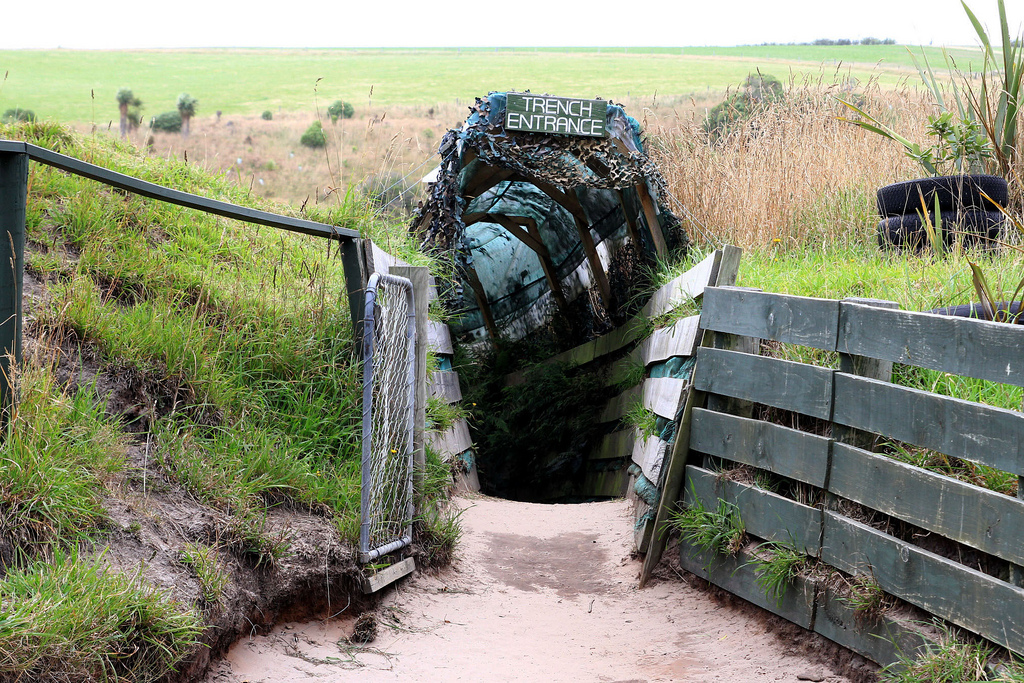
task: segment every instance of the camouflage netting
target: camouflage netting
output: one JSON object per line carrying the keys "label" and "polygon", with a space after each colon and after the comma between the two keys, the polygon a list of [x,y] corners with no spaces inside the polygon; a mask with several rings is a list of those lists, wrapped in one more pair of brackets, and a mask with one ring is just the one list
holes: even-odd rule
{"label": "camouflage netting", "polygon": [[[468,267],[476,271],[501,336],[517,340],[551,324],[556,305],[538,255],[499,224],[480,221],[467,226],[463,217],[477,212],[534,219],[570,308],[561,312],[561,322],[569,317],[575,343],[621,322],[637,276],[637,266],[656,253],[653,238],[642,209],[640,191],[648,195],[658,210],[658,221],[669,247],[684,250],[689,242],[676,217],[666,208],[668,196],[664,179],[645,153],[638,123],[619,106],[609,102],[606,119],[607,137],[583,137],[504,130],[506,94],[498,91],[477,99],[463,128],[447,132],[440,146],[441,164],[429,198],[413,225],[429,249],[454,261],[462,275],[462,297],[455,307],[462,313],[452,326],[454,332],[477,340],[487,336],[482,315],[466,275]],[[611,286],[611,296],[602,298],[596,287],[573,216],[551,193],[578,198]],[[629,240],[626,212],[635,218],[641,244]]]}

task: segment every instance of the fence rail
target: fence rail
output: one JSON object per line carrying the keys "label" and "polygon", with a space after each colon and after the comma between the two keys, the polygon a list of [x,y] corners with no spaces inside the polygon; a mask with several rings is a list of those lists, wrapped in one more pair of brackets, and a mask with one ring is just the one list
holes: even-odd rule
{"label": "fence rail", "polygon": [[361,330],[363,295],[366,278],[360,255],[361,244],[360,233],[354,230],[240,206],[180,191],[108,169],[22,141],[0,140],[0,264],[11,264],[10,268],[0,268],[0,415],[6,416],[11,410],[13,395],[10,382],[12,374],[8,359],[13,358],[16,365],[21,362],[22,316],[21,302],[23,287],[25,229],[29,161],[34,161],[129,192],[161,201],[241,221],[263,225],[296,233],[338,240],[342,243],[342,256],[351,315],[358,349]]}
{"label": "fence rail", "polygon": [[[886,440],[985,465],[1018,476],[1024,473],[1024,413],[892,384],[888,375],[893,362],[952,374],[1024,387],[1024,327],[902,311],[885,302],[812,299],[731,288],[706,289],[700,326],[708,331],[697,354],[692,411],[679,432],[688,434],[683,501],[715,508],[721,499],[736,505],[750,536],[786,544],[846,574],[870,578],[886,593],[1020,654],[1024,652],[1024,588],[1019,586],[1024,556],[1024,501],[872,451],[873,444]],[[681,557],[684,566],[719,585],[886,665],[922,638],[884,615],[861,619],[825,582],[800,577],[778,603],[764,592],[746,559],[713,557],[684,542]],[[758,339],[838,352],[839,369],[757,355]],[[725,462],[745,465],[795,482],[784,496],[713,472]],[[814,433],[753,417],[754,403],[817,419]],[[868,524],[878,518],[910,524],[913,534],[888,533],[900,524]],[[877,636],[884,633],[890,642],[880,646]],[[752,354],[718,347],[755,349]]]}

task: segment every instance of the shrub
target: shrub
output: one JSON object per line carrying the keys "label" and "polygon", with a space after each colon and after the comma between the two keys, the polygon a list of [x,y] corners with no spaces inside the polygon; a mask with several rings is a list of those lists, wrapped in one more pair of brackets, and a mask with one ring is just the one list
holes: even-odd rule
{"label": "shrub", "polygon": [[372,204],[382,210],[411,212],[415,206],[416,198],[416,184],[409,184],[400,174],[390,173],[381,173],[368,176],[359,187],[360,192],[370,200]]}
{"label": "shrub", "polygon": [[335,100],[328,108],[328,113],[331,118],[333,124],[336,122],[338,118],[352,118],[354,114],[354,108],[352,104],[348,102],[340,100]]}
{"label": "shrub", "polygon": [[304,146],[312,148],[321,148],[326,146],[326,138],[323,131],[321,122],[318,120],[312,123],[303,134],[300,139],[300,143]]}
{"label": "shrub", "polygon": [[166,132],[178,132],[181,130],[182,120],[179,111],[169,111],[159,114],[151,119],[151,128],[155,130]]}
{"label": "shrub", "polygon": [[28,122],[34,122],[37,118],[33,110],[18,108],[13,108],[5,111],[1,119],[3,123]]}
{"label": "shrub", "polygon": [[784,91],[781,82],[776,78],[768,74],[757,73],[749,75],[740,88],[724,101],[709,111],[704,127],[706,134],[713,140],[725,135],[747,120],[773,103],[784,101]]}
{"label": "shrub", "polygon": [[269,121],[273,119],[273,115],[271,111],[270,110],[266,110],[262,112],[261,117],[264,121],[265,120]]}

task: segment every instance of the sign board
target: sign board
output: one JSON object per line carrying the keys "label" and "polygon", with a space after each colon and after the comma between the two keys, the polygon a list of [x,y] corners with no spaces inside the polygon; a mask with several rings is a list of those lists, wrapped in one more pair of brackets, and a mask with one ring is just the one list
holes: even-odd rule
{"label": "sign board", "polygon": [[595,137],[606,137],[605,125],[607,110],[607,101],[508,92],[507,96],[505,126],[506,130],[513,130]]}

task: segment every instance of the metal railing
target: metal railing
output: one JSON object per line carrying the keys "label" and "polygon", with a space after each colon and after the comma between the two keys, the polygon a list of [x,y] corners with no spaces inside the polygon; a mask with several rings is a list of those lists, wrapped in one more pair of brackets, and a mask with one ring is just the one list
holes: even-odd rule
{"label": "metal railing", "polygon": [[11,413],[13,396],[11,359],[16,365],[21,362],[22,330],[22,306],[26,208],[30,160],[34,161],[129,192],[168,203],[245,222],[263,225],[296,233],[338,240],[342,245],[342,256],[351,314],[357,343],[360,335],[363,299],[364,271],[360,254],[360,233],[354,230],[241,206],[180,191],[108,169],[22,141],[0,140],[0,409],[4,422]]}

